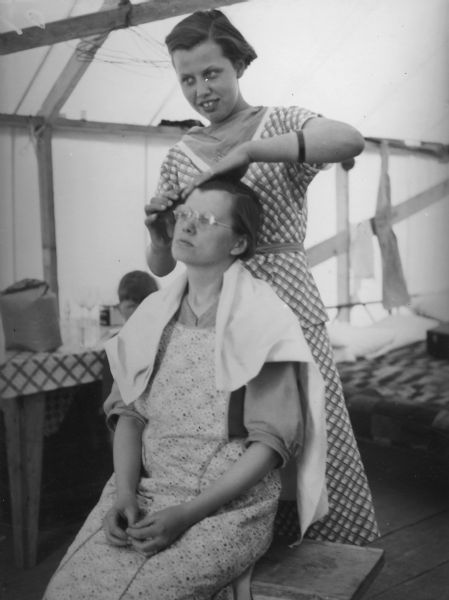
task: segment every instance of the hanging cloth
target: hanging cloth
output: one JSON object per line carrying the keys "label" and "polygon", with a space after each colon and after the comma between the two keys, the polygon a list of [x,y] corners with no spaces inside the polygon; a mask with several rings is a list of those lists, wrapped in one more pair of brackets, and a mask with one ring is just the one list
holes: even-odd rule
{"label": "hanging cloth", "polygon": [[375,274],[374,263],[374,239],[373,230],[370,220],[359,223],[356,225],[352,225],[350,229],[350,249],[351,267],[353,279],[353,292],[354,298],[359,298],[359,293],[364,279],[374,278]]}
{"label": "hanging cloth", "polygon": [[360,279],[373,278],[375,274],[374,265],[374,257],[373,230],[370,221],[364,221],[351,227],[351,265],[355,279]]}
{"label": "hanging cloth", "polygon": [[373,230],[378,239],[381,254],[382,268],[382,304],[387,310],[407,304],[410,300],[401,263],[396,236],[392,228],[391,196],[390,181],[388,170],[388,145],[384,140],[381,144],[381,171],[375,216],[372,221]]}

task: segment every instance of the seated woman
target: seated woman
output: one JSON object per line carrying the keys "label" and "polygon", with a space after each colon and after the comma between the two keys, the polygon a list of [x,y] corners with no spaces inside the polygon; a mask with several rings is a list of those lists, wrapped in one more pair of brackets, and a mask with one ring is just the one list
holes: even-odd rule
{"label": "seated woman", "polygon": [[109,422],[116,423],[114,442],[114,473],[52,579],[44,596],[46,600],[83,599],[126,599],[165,600],[232,597],[231,583],[253,565],[270,546],[280,489],[280,469],[293,457],[297,463],[298,509],[302,532],[327,511],[325,476],[326,444],[323,383],[295,315],[277,296],[268,283],[255,279],[239,262],[253,255],[260,212],[255,193],[242,183],[226,179],[214,179],[198,187],[174,212],[173,255],[186,265],[186,272],[171,284],[146,298],[114,339],[108,341],[107,352],[116,384],[105,406]]}

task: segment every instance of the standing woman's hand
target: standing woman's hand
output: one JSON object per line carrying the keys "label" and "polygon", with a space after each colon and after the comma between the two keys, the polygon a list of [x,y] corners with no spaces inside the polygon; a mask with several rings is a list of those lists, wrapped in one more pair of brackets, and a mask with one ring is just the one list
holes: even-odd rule
{"label": "standing woman's hand", "polygon": [[166,246],[170,244],[173,236],[173,216],[170,209],[174,207],[180,198],[178,191],[174,190],[168,190],[157,196],[153,197],[145,207],[145,224],[150,234],[152,245],[156,247]]}
{"label": "standing woman's hand", "polygon": [[226,156],[221,159],[210,168],[194,177],[191,183],[181,190],[182,199],[186,199],[189,194],[197,187],[203,183],[217,176],[226,174],[229,175],[233,174],[237,180],[243,177],[252,161],[249,149],[249,142],[244,142],[230,151]]}

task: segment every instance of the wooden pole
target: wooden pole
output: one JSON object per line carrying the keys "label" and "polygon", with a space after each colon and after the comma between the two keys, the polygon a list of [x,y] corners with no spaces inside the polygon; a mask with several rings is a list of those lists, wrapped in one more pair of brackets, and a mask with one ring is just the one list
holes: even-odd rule
{"label": "wooden pole", "polygon": [[15,563],[18,568],[30,568],[35,566],[37,549],[39,522],[39,504],[41,489],[42,457],[43,445],[43,432],[45,412],[45,394],[39,393],[24,397],[3,399],[2,406],[5,422],[6,449],[10,487],[11,509],[12,514],[14,555]]}
{"label": "wooden pole", "polygon": [[116,30],[183,15],[202,9],[218,8],[245,1],[245,0],[149,0],[136,4],[126,4],[110,9],[68,18],[58,21],[46,23],[44,29],[34,26],[23,29],[22,34],[18,35],[15,31],[10,31],[0,34],[0,55],[4,55],[40,47],[105,33]]}
{"label": "wooden pole", "polygon": [[[438,184],[392,207],[392,223],[395,224],[425,209],[449,196],[449,179],[446,179]],[[307,248],[308,261],[311,267],[340,254],[346,251],[346,242],[347,238],[345,232],[341,231],[339,233],[311,247]],[[367,218],[358,224],[364,224],[372,220]]]}
{"label": "wooden pole", "polygon": [[[349,304],[350,300],[350,232],[349,209],[349,181],[348,172],[350,167],[345,163],[336,165],[336,224],[337,236],[340,232],[344,237],[344,251],[337,255],[337,305]],[[342,308],[339,314],[339,319],[345,321],[349,321],[350,315],[350,308]]]}
{"label": "wooden pole", "polygon": [[[57,79],[44,101],[38,114],[43,117],[46,121],[51,122],[58,116],[60,110],[66,102],[91,63],[96,53],[108,37],[109,31],[100,34],[81,39],[68,61],[62,72]],[[129,6],[129,0],[104,0],[99,12],[121,6]],[[78,56],[82,52],[82,59]]]}
{"label": "wooden pole", "polygon": [[[51,123],[54,131],[105,134],[125,136],[132,135],[142,135],[146,137],[152,137],[159,136],[166,139],[173,138],[177,135],[181,137],[183,130],[177,127],[163,126],[140,125],[136,124],[103,122],[74,119],[69,119],[58,117]],[[449,145],[431,142],[421,142],[420,146],[408,146],[401,140],[392,140],[388,140],[390,155],[405,156],[417,156],[443,162],[449,162]],[[0,127],[29,128],[30,124],[44,123],[43,116],[29,116],[0,113]],[[366,143],[365,152],[378,154],[380,144],[384,138],[365,138]]]}
{"label": "wooden pole", "polygon": [[54,203],[53,171],[52,148],[52,131],[50,125],[47,124],[35,129],[38,172],[40,204],[41,228],[44,279],[49,285],[52,291],[57,294],[58,290],[57,267],[56,233]]}

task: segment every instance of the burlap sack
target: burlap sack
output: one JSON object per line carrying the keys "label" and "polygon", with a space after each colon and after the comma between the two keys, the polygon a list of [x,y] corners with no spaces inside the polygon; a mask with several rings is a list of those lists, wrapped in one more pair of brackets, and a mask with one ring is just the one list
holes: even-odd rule
{"label": "burlap sack", "polygon": [[0,295],[0,313],[2,318],[6,349],[12,349],[38,351],[52,351],[59,347],[62,343],[59,324],[58,305],[56,295],[50,291],[48,286],[45,282],[33,279],[23,279],[4,290]]}

